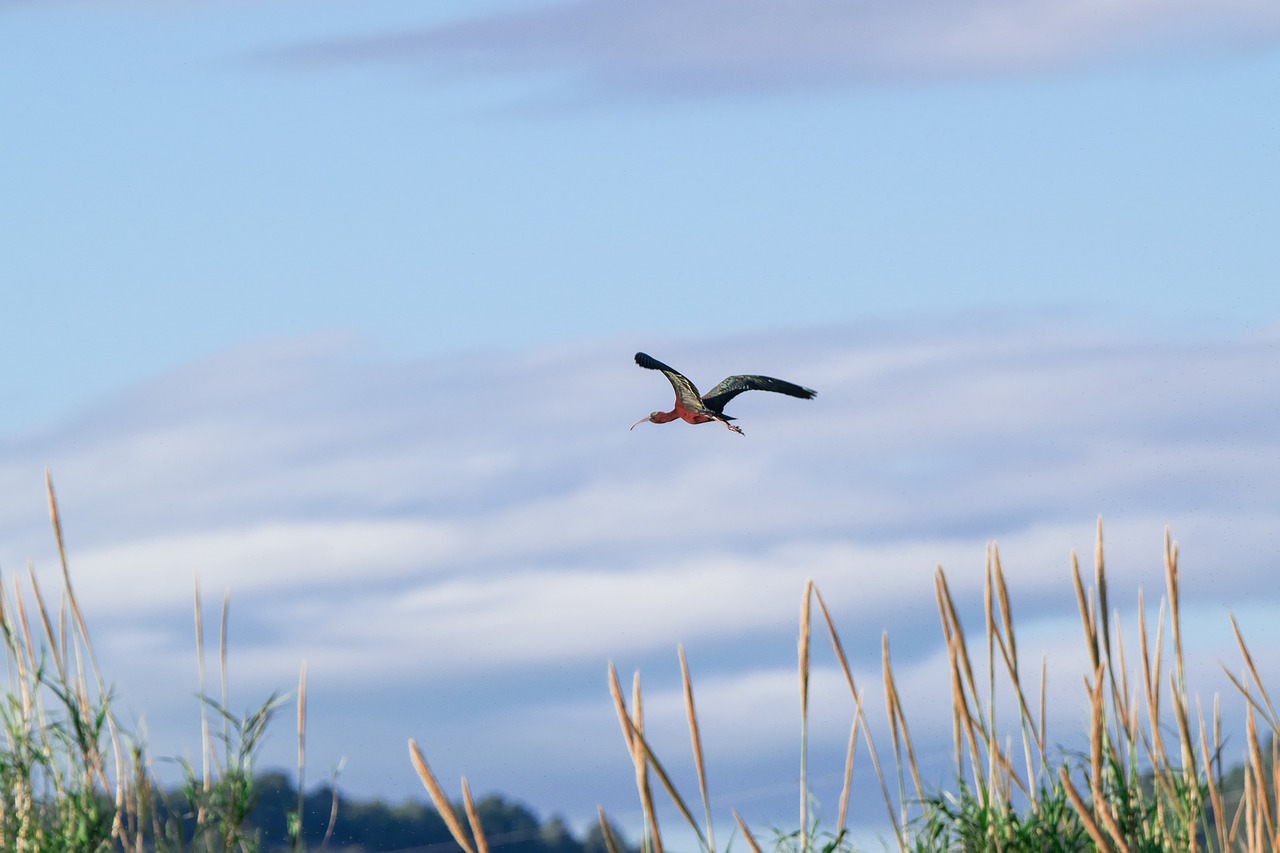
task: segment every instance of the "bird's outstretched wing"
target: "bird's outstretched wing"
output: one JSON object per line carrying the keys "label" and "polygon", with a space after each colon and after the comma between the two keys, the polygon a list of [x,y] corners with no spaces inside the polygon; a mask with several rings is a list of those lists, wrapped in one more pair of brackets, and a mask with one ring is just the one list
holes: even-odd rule
{"label": "bird's outstretched wing", "polygon": [[702,399],[704,406],[723,415],[723,409],[733,398],[746,391],[753,390],[770,391],[804,399],[811,399],[816,395],[816,391],[787,381],[767,376],[751,375],[736,375],[725,378],[709,391]]}
{"label": "bird's outstretched wing", "polygon": [[685,376],[669,366],[640,351],[635,356],[635,360],[638,365],[644,368],[661,371],[671,383],[682,406],[686,409],[696,411],[704,407],[704,402],[695,385]]}

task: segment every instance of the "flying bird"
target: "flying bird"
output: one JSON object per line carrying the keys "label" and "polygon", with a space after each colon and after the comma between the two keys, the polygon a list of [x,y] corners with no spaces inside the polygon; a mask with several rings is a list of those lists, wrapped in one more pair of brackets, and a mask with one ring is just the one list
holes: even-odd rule
{"label": "flying bird", "polygon": [[817,394],[814,390],[772,377],[755,375],[736,375],[725,378],[704,395],[700,395],[695,385],[680,372],[642,352],[635,355],[635,362],[643,368],[661,371],[670,382],[676,393],[675,408],[668,412],[656,411],[636,422],[630,429],[645,421],[660,424],[679,419],[691,424],[700,424],[712,421],[720,422],[729,429],[744,436],[742,429],[730,423],[734,418],[723,413],[723,408],[737,395],[750,390],[761,390],[784,394],[804,399],[811,399]]}

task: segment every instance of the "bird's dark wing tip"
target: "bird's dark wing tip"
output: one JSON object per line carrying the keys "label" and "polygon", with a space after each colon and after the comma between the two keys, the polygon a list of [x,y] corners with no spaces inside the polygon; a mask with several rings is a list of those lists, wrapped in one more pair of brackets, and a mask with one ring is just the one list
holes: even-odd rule
{"label": "bird's dark wing tip", "polygon": [[637,352],[634,357],[636,364],[643,368],[659,370],[671,370],[666,365],[643,352]]}

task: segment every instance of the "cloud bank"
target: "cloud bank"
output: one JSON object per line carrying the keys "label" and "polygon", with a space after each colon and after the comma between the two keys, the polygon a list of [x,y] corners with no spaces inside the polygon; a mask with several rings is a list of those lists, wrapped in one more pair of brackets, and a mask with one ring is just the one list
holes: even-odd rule
{"label": "cloud bank", "polygon": [[[1067,570],[1070,550],[1091,555],[1096,516],[1105,516],[1113,604],[1131,619],[1139,585],[1154,603],[1163,589],[1160,549],[1165,524],[1183,544],[1184,605],[1194,626],[1190,654],[1205,690],[1223,690],[1217,658],[1233,659],[1224,607],[1234,607],[1251,642],[1265,642],[1280,595],[1273,587],[1280,488],[1278,337],[1188,342],[1142,340],[1075,326],[954,324],[930,329],[846,328],[715,342],[601,341],[551,349],[398,362],[376,360],[347,340],[281,341],[222,355],[132,389],[50,429],[0,440],[0,567],[11,573],[29,557],[47,585],[58,578],[40,494],[43,465],[53,466],[76,581],[107,672],[118,680],[122,699],[144,716],[157,751],[182,752],[196,743],[190,603],[196,578],[211,602],[230,589],[232,702],[245,706],[293,683],[303,658],[310,672],[311,758],[323,769],[347,755],[343,785],[396,798],[416,791],[403,743],[416,736],[441,774],[467,773],[477,789],[505,791],[587,821],[599,801],[626,820],[634,796],[603,679],[606,662],[644,671],[654,736],[678,756],[685,753],[674,646],[683,642],[693,667],[718,802],[772,822],[788,819],[795,790],[738,782],[795,777],[795,621],[805,578],[817,579],[865,685],[877,685],[880,635],[888,631],[916,735],[943,742],[949,727],[926,694],[945,680],[931,576],[938,563],[976,626],[986,542],[998,539],[1027,656],[1050,651],[1063,729],[1076,733],[1082,651]],[[819,389],[813,402],[754,392],[732,402],[745,438],[714,426],[628,424],[672,399],[664,378],[631,363],[633,351],[644,348],[707,387],[729,372],[769,373]],[[830,660],[816,674],[814,749],[842,757],[849,708]],[[278,733],[278,763],[289,764],[289,737]]]}
{"label": "cloud bank", "polygon": [[961,0],[952,3],[935,0],[802,0],[781,4],[760,0],[655,0],[640,4],[581,0],[508,11],[418,30],[316,44],[298,51],[297,56],[321,61],[408,57],[430,60],[471,72],[550,73],[609,90],[656,90],[690,92],[1023,74],[1149,55],[1273,46],[1280,35],[1280,9],[1264,0]]}

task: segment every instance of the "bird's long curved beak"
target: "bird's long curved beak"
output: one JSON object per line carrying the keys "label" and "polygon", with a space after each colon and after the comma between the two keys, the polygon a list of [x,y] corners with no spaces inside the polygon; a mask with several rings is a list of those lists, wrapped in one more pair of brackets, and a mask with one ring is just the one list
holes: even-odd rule
{"label": "bird's long curved beak", "polygon": [[643,422],[649,421],[651,416],[647,416],[640,419],[633,424],[628,430],[633,430],[635,426],[636,426]]}

